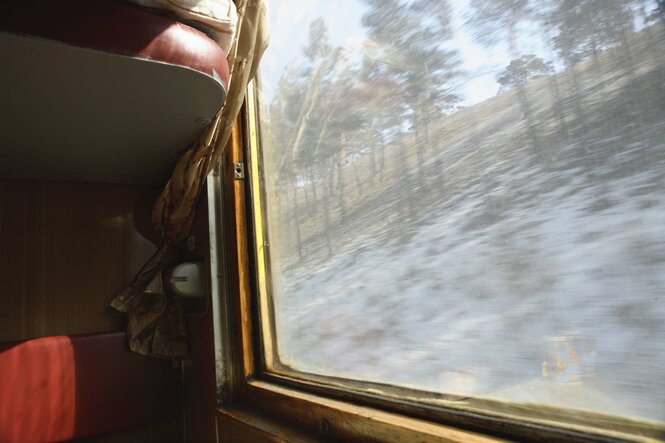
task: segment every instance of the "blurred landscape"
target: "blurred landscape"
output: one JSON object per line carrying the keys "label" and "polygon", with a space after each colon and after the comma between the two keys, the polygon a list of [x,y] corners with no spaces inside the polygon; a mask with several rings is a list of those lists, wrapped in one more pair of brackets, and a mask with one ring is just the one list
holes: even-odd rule
{"label": "blurred landscape", "polygon": [[[464,17],[445,1],[364,0],[361,12],[366,40],[359,51],[331,44],[324,19],[313,21],[299,57],[288,63],[272,97],[261,108],[265,177],[267,192],[272,286],[280,360],[299,371],[379,382],[438,392],[558,406],[665,421],[665,240],[665,30],[662,3],[618,0],[566,0],[546,2],[468,0]],[[512,59],[496,74],[497,95],[468,105],[460,87],[476,74],[463,69],[464,54],[447,42],[463,31],[492,51],[501,46]],[[543,41],[539,53],[523,53],[519,44],[522,33]]]}

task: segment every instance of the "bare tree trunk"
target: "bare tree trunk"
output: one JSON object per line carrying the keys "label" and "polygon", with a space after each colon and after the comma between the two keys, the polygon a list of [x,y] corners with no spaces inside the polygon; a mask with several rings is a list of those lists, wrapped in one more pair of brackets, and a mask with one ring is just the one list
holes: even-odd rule
{"label": "bare tree trunk", "polygon": [[602,68],[600,64],[599,56],[599,52],[597,47],[597,43],[595,39],[596,38],[592,38],[592,56],[594,69],[596,73],[596,78],[591,80],[595,83],[600,83],[602,89],[606,89],[606,83],[602,72]]}
{"label": "bare tree trunk", "polygon": [[[418,186],[421,190],[425,190],[424,173],[423,168],[424,164],[423,153],[423,147],[421,121],[420,116],[421,110],[419,102],[416,102],[415,106],[413,109],[414,113],[413,122],[415,141],[416,160],[417,164],[416,166],[418,178],[417,177]],[[408,171],[410,176],[411,171]]]}
{"label": "bare tree trunk", "polygon": [[[588,146],[589,146],[588,139],[589,127],[587,122],[586,115],[583,110],[581,101],[582,93],[577,76],[575,73],[575,67],[570,63],[566,71],[568,78],[573,90],[573,103],[577,117],[577,121],[579,121],[579,127],[578,134],[584,146],[584,152],[589,153]],[[577,134],[573,134],[574,137]]]}
{"label": "bare tree trunk", "polygon": [[332,247],[331,237],[332,233],[331,231],[332,229],[330,217],[330,202],[332,201],[331,194],[331,183],[327,179],[324,183],[324,189],[325,195],[324,202],[322,210],[324,217],[324,233],[326,241],[326,245],[328,253],[328,257],[331,257],[333,252]]}
{"label": "bare tree trunk", "polygon": [[[400,142],[398,147],[399,161],[397,164],[396,172],[397,176],[395,182],[399,188],[401,194],[399,203],[400,211],[403,214],[402,221],[407,220],[413,220],[415,208],[414,205],[414,199],[410,196],[415,190],[413,184],[413,174],[411,169],[409,166],[409,158],[403,142]],[[403,212],[405,205],[403,204],[407,202],[408,210],[406,214]]]}
{"label": "bare tree trunk", "polygon": [[[344,149],[341,149],[340,152],[339,157],[336,161],[337,170],[338,192],[337,190],[338,198],[338,202],[340,209],[340,222],[343,223],[346,218],[345,195],[345,190],[344,179],[342,169],[344,166]],[[340,142],[341,145],[341,139]]]}
{"label": "bare tree trunk", "polygon": [[[523,85],[516,85],[517,93],[519,104],[522,110],[523,115],[526,120],[527,134],[531,142],[534,154],[539,155],[540,143],[536,131],[536,126],[532,117],[526,92]],[[509,28],[509,50],[511,54],[511,58],[515,60],[519,58],[516,42],[517,38],[516,31],[516,22],[514,19]]]}
{"label": "bare tree trunk", "polygon": [[[558,118],[559,122],[560,130],[562,136],[566,141],[569,137],[568,128],[566,122],[565,108],[558,82],[556,71],[553,74],[549,76],[549,84],[550,94],[553,98],[554,106],[554,112]],[[548,55],[552,62],[556,59],[549,43],[551,41],[549,27],[547,27],[542,34],[544,45],[547,49]]]}
{"label": "bare tree trunk", "polygon": [[293,201],[293,211],[294,223],[293,223],[295,230],[297,247],[299,259],[301,262],[303,259],[303,255],[301,238],[300,221],[300,211],[298,199],[297,194],[297,178],[291,175],[292,179]]}

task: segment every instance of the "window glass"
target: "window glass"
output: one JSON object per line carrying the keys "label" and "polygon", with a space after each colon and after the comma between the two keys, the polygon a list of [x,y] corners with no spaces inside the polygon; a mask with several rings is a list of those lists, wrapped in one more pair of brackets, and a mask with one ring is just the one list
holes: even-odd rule
{"label": "window glass", "polygon": [[270,2],[271,42],[260,71],[259,94],[266,255],[275,365],[301,372],[510,403],[546,405],[663,422],[665,418],[665,126],[665,19],[662,1],[613,0],[312,0]]}

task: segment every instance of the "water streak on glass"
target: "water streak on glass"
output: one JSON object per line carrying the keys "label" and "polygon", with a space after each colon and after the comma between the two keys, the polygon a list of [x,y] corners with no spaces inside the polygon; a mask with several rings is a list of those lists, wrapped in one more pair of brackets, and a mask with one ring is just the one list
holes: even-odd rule
{"label": "water streak on glass", "polygon": [[662,1],[594,0],[345,0],[321,1],[275,1],[271,2],[272,41],[261,70],[261,118],[276,344],[281,362],[299,371],[384,383],[436,392],[556,406],[665,422],[665,148],[665,7]]}

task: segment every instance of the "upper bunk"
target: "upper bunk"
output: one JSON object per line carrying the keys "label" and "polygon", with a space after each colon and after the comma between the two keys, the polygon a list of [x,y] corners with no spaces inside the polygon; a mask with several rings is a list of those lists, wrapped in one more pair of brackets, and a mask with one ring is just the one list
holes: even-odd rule
{"label": "upper bunk", "polygon": [[164,13],[113,0],[10,0],[0,2],[0,101],[2,105],[0,119],[0,178],[14,178],[132,184],[158,184],[166,178],[177,155],[194,141],[223,105],[229,78],[229,68],[224,50],[206,34]]}

